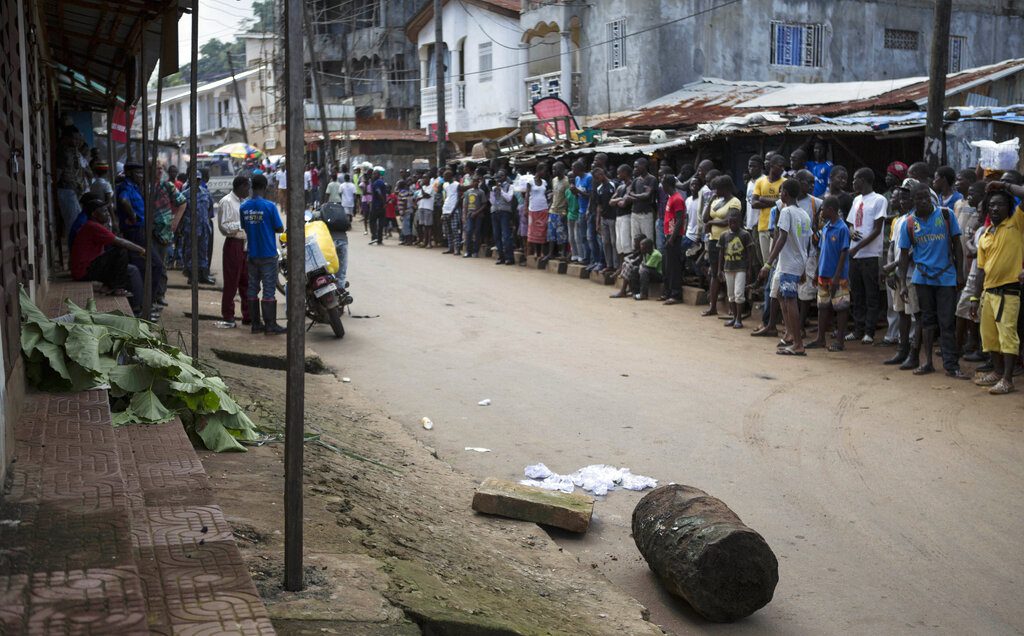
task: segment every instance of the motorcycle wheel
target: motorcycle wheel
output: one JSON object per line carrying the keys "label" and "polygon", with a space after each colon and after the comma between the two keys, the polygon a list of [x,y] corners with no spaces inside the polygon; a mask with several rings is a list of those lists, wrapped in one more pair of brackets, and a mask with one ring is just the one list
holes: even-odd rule
{"label": "motorcycle wheel", "polygon": [[328,317],[330,325],[334,333],[335,337],[340,339],[344,337],[345,332],[342,324],[342,320],[341,316],[343,308],[340,306],[328,310]]}

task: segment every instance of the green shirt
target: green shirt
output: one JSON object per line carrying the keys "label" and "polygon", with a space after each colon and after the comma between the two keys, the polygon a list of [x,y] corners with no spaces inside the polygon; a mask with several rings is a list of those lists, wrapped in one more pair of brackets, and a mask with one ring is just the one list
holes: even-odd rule
{"label": "green shirt", "polygon": [[577,198],[571,190],[566,190],[565,195],[567,206],[567,219],[570,221],[577,221],[580,216],[579,203]]}
{"label": "green shirt", "polygon": [[663,258],[661,252],[656,249],[644,260],[644,265],[649,268],[653,269],[660,274],[663,272],[662,263]]}

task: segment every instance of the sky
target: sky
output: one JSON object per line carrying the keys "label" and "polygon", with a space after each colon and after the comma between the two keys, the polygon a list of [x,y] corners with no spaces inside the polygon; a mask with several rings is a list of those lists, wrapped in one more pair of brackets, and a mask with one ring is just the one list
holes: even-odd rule
{"label": "sky", "polygon": [[[199,0],[199,43],[200,47],[207,41],[215,38],[225,41],[231,41],[240,30],[239,23],[243,18],[252,17],[252,0]],[[183,65],[189,62],[191,53],[190,49],[191,35],[191,14],[184,14],[179,22],[179,63]]]}

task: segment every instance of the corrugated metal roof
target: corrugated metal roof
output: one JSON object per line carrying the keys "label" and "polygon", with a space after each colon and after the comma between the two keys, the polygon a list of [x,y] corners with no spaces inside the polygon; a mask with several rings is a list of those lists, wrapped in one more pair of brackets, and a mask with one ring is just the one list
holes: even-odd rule
{"label": "corrugated metal roof", "polygon": [[[427,134],[421,130],[400,130],[381,129],[377,130],[355,130],[330,132],[331,140],[376,141],[398,141],[429,142],[430,140]],[[322,132],[307,130],[304,136],[307,142],[322,140]]]}
{"label": "corrugated metal roof", "polygon": [[[687,85],[681,90],[658,99],[633,112],[612,117],[594,126],[607,130],[633,128],[645,129],[691,127],[701,123],[721,120],[732,117],[749,117],[753,111],[769,109],[787,117],[806,115],[838,115],[898,107],[915,109],[927,102],[928,78],[904,78],[890,81],[823,84],[790,84],[763,82],[746,82],[706,79]],[[1014,59],[949,75],[947,79],[946,95],[954,95],[984,84],[1024,71],[1024,59]]]}

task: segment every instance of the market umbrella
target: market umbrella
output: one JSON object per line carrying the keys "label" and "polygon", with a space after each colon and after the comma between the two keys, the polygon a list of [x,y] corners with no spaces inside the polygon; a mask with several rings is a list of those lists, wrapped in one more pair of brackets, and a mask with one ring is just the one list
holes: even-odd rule
{"label": "market umbrella", "polygon": [[225,145],[211,151],[216,154],[227,154],[234,158],[242,159],[257,158],[263,154],[259,149],[244,143],[239,142]]}

